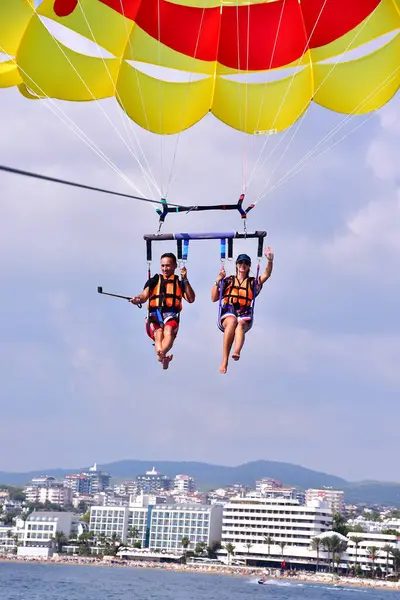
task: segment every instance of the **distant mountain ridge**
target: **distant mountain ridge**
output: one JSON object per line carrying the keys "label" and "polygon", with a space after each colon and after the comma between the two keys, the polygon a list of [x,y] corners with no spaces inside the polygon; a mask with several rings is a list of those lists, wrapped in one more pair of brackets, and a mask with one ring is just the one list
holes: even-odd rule
{"label": "distant mountain ridge", "polygon": [[[295,486],[302,489],[330,487],[344,490],[346,503],[363,502],[367,504],[381,504],[400,507],[400,483],[380,482],[349,482],[342,478],[289,463],[262,460],[254,461],[233,467],[199,462],[164,461],[130,460],[122,460],[106,464],[99,464],[98,468],[111,474],[112,478],[118,481],[131,480],[153,467],[165,475],[174,476],[178,474],[185,474],[193,476],[200,487],[211,489],[238,483],[254,486],[256,480],[265,477],[276,479],[289,486]],[[42,475],[47,475],[61,478],[68,474],[88,471],[88,466],[69,469],[44,469],[21,473],[10,473],[0,471],[0,484],[23,486],[33,478]]]}

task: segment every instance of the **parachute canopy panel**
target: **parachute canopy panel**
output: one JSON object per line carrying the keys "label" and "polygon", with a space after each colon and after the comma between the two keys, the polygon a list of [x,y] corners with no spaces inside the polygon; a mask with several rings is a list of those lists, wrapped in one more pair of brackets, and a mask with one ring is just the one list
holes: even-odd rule
{"label": "parachute canopy panel", "polygon": [[[399,34],[385,46],[379,45],[362,53],[363,47],[380,37],[400,30],[400,0],[238,0],[228,3],[223,0],[78,0],[44,0],[35,10],[32,0],[0,0],[0,50],[9,60],[0,64],[0,87],[16,86],[34,97],[48,97],[76,101],[90,101],[114,96],[130,118],[144,128],[158,134],[173,134],[193,126],[209,112],[231,127],[252,134],[262,131],[281,131],[291,126],[314,101],[332,110],[356,114],[380,108],[395,94],[399,86],[398,78],[391,76],[400,65]],[[93,42],[108,53],[107,58],[95,54],[90,56],[72,46],[74,37]],[[56,29],[62,26],[69,35],[71,46],[58,40]],[[346,54],[356,49],[360,55],[346,59]],[[257,81],[249,80],[249,75],[257,75]],[[288,76],[288,69],[294,69],[293,74]]]}

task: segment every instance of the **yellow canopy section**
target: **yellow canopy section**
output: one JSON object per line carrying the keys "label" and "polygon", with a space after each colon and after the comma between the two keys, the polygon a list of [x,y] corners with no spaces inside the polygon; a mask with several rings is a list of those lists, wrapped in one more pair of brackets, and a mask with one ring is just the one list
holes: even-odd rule
{"label": "yellow canopy section", "polygon": [[15,61],[11,60],[0,63],[0,87],[4,87],[4,88],[16,86],[22,82],[22,80],[19,74]]}
{"label": "yellow canopy section", "polygon": [[0,52],[11,56],[15,56],[22,37],[31,17],[34,13],[33,0],[2,0],[0,3]]}
{"label": "yellow canopy section", "polygon": [[[375,11],[351,31],[322,47],[310,49],[293,61],[278,68],[264,71],[245,71],[222,65],[216,60],[210,60],[187,54],[158,39],[125,15],[112,8],[109,0],[79,0],[74,10],[63,17],[55,13],[55,0],[44,0],[36,11],[31,0],[0,0],[0,51],[12,58],[0,63],[0,87],[16,86],[27,97],[47,97],[70,101],[91,101],[114,97],[130,118],[144,128],[158,134],[173,134],[193,126],[209,112],[232,128],[251,134],[256,134],[282,131],[295,123],[313,101],[331,110],[346,113],[360,114],[380,108],[393,97],[400,85],[400,38],[398,33],[384,46],[378,44],[363,55],[362,46],[400,28],[400,0],[381,0]],[[166,0],[175,5],[208,9],[237,5],[237,0]],[[110,57],[90,56],[75,48],[75,38],[92,41],[108,52]],[[274,3],[279,0],[239,0],[239,5]],[[344,62],[342,54],[356,49],[360,56]],[[57,28],[64,28],[63,43],[57,37]],[[238,47],[238,38],[232,40],[233,47]]]}
{"label": "yellow canopy section", "polygon": [[316,91],[313,100],[319,104],[334,111],[349,114],[363,114],[378,109],[390,100],[398,90],[400,86],[400,32],[394,39],[385,46],[377,51],[362,58],[352,61],[335,65],[327,64],[318,64],[314,66],[314,79]]}

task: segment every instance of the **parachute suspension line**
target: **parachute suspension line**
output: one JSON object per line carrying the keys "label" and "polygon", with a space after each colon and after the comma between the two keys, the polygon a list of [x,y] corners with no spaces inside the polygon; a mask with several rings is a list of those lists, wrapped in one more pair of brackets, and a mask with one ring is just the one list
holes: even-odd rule
{"label": "parachute suspension line", "polygon": [[[74,72],[80,80],[87,90],[92,97],[95,103],[99,108],[102,113],[105,117],[118,137],[122,142],[139,165],[141,167],[141,163],[133,152],[129,145],[119,131],[112,120],[104,109],[102,105],[99,101],[95,96],[85,81],[71,61],[66,53],[65,53],[63,48],[55,37],[53,37],[55,42],[60,51],[71,67]],[[143,195],[145,195],[141,192],[138,192]]]}
{"label": "parachute suspension line", "polygon": [[[304,121],[306,112],[304,112],[301,116],[283,152],[263,186],[255,203],[257,203],[267,189],[271,180],[292,144],[298,132]],[[360,29],[349,42],[343,53],[348,51],[369,21],[372,16],[372,12],[367,18]],[[340,61],[340,56],[337,61],[333,63],[332,67],[319,85],[314,91],[314,95],[318,92],[321,87],[334,70]],[[285,132],[281,139],[275,147],[274,151],[279,147],[289,133],[290,129],[289,127]],[[265,157],[262,163],[261,168],[266,164],[273,154],[273,152],[269,154],[269,156]]]}
{"label": "parachute suspension line", "polygon": [[[135,67],[133,67],[139,92],[140,100],[146,124],[147,131],[150,131],[149,121],[148,116],[146,104],[144,100],[142,88],[138,73],[138,69]],[[144,152],[142,149],[142,153],[156,188],[158,192],[159,197],[162,196],[162,192],[160,186],[159,186],[148,161],[147,160]],[[130,55],[134,61],[134,54],[130,35],[128,31],[127,20],[125,17],[125,27],[127,35],[129,41]],[[124,4],[124,0],[120,0],[120,4],[123,16],[126,17],[125,13]],[[160,185],[162,183],[160,179]],[[140,141],[139,144],[140,147]]]}
{"label": "parachute suspension line", "polygon": [[[170,189],[177,179],[187,162],[195,144],[190,144],[190,145],[180,165],[176,170],[174,175],[171,173],[170,181],[168,187],[168,194]],[[202,28],[205,12],[206,7],[207,9],[207,0],[203,0],[204,3],[203,8],[203,12],[201,20],[201,26]],[[214,70],[213,79],[213,91],[211,95],[213,99],[214,96],[215,82],[216,75]],[[196,41],[195,56],[197,51],[200,38],[200,27],[199,29],[199,33],[198,40]],[[222,0],[221,0],[220,11],[221,13],[223,8],[222,4]],[[175,160],[175,153],[174,155],[174,162]]]}
{"label": "parachute suspension line", "polygon": [[[364,106],[369,100],[374,98],[379,92],[390,84],[395,74],[400,67],[397,67],[391,74],[386,77],[384,81],[377,85],[375,89],[371,92],[338,124],[333,127],[313,148],[278,180],[278,183],[270,188],[271,192],[287,180],[291,179],[294,170],[296,175],[300,171],[297,167],[306,162],[305,166],[311,163],[307,159],[317,152],[318,148],[331,138],[350,121],[355,117],[358,110]],[[336,142],[321,153],[321,156],[335,146],[341,141],[350,135],[360,127],[358,125]],[[263,187],[255,203],[256,204],[270,192],[267,189],[270,178]],[[336,61],[316,91],[318,91],[321,86],[337,65],[339,61]],[[361,30],[349,43],[344,52],[352,45],[356,38],[361,32]],[[370,119],[368,118],[359,125],[361,126]],[[300,126],[299,122],[295,132],[296,133]],[[318,154],[311,162],[319,158]],[[375,114],[376,110],[372,114],[371,118]],[[365,23],[363,27],[367,24]],[[388,79],[389,81],[385,83]]]}
{"label": "parachute suspension line", "polygon": [[[245,93],[245,130],[247,133],[248,114],[248,89],[249,83],[248,79],[249,65],[249,52],[250,46],[249,42],[250,38],[250,3],[247,6],[247,33],[246,56],[246,70]],[[247,162],[248,138],[247,134],[244,137],[244,141],[243,170],[243,183],[242,192],[245,193],[247,188]],[[244,220],[244,225],[246,223]]]}
{"label": "parachute suspension line", "polygon": [[[49,110],[80,139],[119,176],[133,189],[139,194],[143,195],[139,189],[109,158],[95,143],[91,138],[84,133],[81,129],[57,104],[53,99],[49,97],[35,81],[31,78],[29,74],[24,71],[21,66],[18,66],[20,72],[24,74],[40,92],[43,97],[49,100],[50,104],[45,104],[45,107]],[[5,54],[6,54],[5,50],[0,45],[0,51]],[[11,60],[17,65],[15,58]],[[53,109],[51,105],[54,105],[57,110]]]}
{"label": "parachute suspension line", "polygon": [[[274,126],[281,112],[287,97],[292,86],[296,75],[296,70],[300,65],[309,47],[310,41],[319,22],[328,1],[329,0],[325,0],[320,10],[317,18],[305,44],[301,55],[297,61],[297,63],[294,68],[295,69],[291,77],[289,84],[286,89],[284,95],[278,108],[272,124],[272,131],[274,130]],[[251,179],[253,179],[259,169],[263,167],[267,161],[271,158],[276,150],[285,138],[288,133],[289,129],[287,129],[279,142],[275,145],[267,158],[263,160],[261,167],[258,166],[259,162],[268,142],[268,137],[262,147],[252,174]],[[283,12],[283,6],[282,8],[281,19]],[[279,24],[280,26],[281,20]]]}
{"label": "parachute suspension line", "polygon": [[[99,54],[110,81],[113,85],[115,95],[123,109],[120,113],[121,120],[124,128],[127,135],[130,152],[134,157],[139,166],[141,172],[145,179],[150,196],[154,194],[154,190],[150,187],[150,182],[155,189],[158,195],[160,195],[160,191],[157,185],[145,156],[139,139],[136,133],[132,122],[127,115],[124,104],[121,98],[115,82],[112,77],[106,61],[100,52]],[[81,11],[91,36],[98,49],[99,45],[83,8],[82,3],[79,3],[79,7]],[[148,174],[140,159],[135,153],[135,148],[131,136],[132,132],[140,153],[149,170]],[[126,22],[124,18],[127,37],[130,43],[130,37]],[[121,0],[122,12],[124,8]],[[125,15],[123,11],[123,15],[125,18]]]}
{"label": "parachute suspension line", "polygon": [[372,95],[372,98],[383,89],[392,82],[392,80],[400,69],[399,65],[390,75],[386,77],[384,81],[375,89],[373,94],[371,93],[339,124],[317,144],[315,148],[309,152],[300,160],[273,186],[257,201],[257,203],[263,198],[264,198],[270,193],[274,191],[289,180],[318,159],[356,131],[373,118],[379,109],[375,110],[370,114],[360,123],[317,155],[311,158],[318,148],[323,142],[328,140],[334,136],[339,131],[343,128],[347,121],[349,121],[356,115],[352,114],[357,111],[360,106],[369,100]]}
{"label": "parachute suspension line", "polygon": [[[178,150],[179,142],[181,138],[182,130],[182,125],[184,116],[188,106],[190,87],[192,81],[193,71],[190,72],[189,80],[186,91],[186,96],[185,100],[182,105],[181,118],[179,131],[176,138],[172,160],[171,168],[170,168],[165,197],[167,199],[169,192],[172,183],[177,177],[173,178],[173,173],[176,161]],[[202,28],[203,27],[206,4],[207,0],[203,0],[203,7],[196,42],[194,54],[191,60],[192,65],[194,65],[196,61]]]}
{"label": "parachute suspension line", "polygon": [[[134,70],[138,87],[141,104],[146,124],[146,129],[149,130],[149,124],[147,110],[143,97],[142,87],[140,81],[138,74],[138,71],[135,67]],[[134,60],[134,56],[130,33],[128,29],[127,20],[125,12],[124,4],[124,0],[120,0],[120,5],[123,17],[129,45],[130,53],[132,60]],[[162,196],[161,191],[158,185],[149,163],[143,150],[140,143],[140,140],[138,140],[138,144],[141,149],[142,155],[145,161],[148,168],[153,181],[155,182],[155,186],[158,192],[159,196]],[[128,116],[128,121],[131,121]],[[137,137],[135,132],[135,138]]]}
{"label": "parachute suspension line", "polygon": [[[161,194],[163,198],[165,198],[164,179],[164,139],[162,134],[158,137],[160,137],[160,163],[161,177],[160,181],[161,189]],[[157,0],[158,38],[157,55],[158,63],[158,67],[162,66],[161,65],[161,0]],[[161,79],[159,77],[158,81],[159,97],[159,126],[161,132],[162,130],[163,102],[163,91]]]}
{"label": "parachute suspension line", "polygon": [[[281,28],[282,21],[285,8],[287,0],[283,0],[279,17],[278,25],[275,37],[273,48],[269,65],[268,70],[271,70],[275,56],[276,49]],[[260,122],[262,113],[266,98],[266,94],[269,84],[268,80],[265,84],[261,102],[258,114],[256,128],[254,133],[256,133],[259,129]],[[249,178],[248,185],[250,185],[255,175],[256,170],[262,154],[268,143],[271,136],[267,136],[264,142],[258,157],[256,161]],[[253,146],[254,148],[255,138],[253,138]]]}
{"label": "parachute suspension line", "polygon": [[[237,53],[237,70],[239,74],[241,71],[240,42],[239,12],[239,0],[236,0],[236,31]],[[243,113],[242,104],[242,90],[240,85],[237,86],[239,121],[239,125],[241,132],[245,131],[244,117]],[[243,143],[242,171],[242,193],[245,194],[245,150],[246,136],[244,136]]]}

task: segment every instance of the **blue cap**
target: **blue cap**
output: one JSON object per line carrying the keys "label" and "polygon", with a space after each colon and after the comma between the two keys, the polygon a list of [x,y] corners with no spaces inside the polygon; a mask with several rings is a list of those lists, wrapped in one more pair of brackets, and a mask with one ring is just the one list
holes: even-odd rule
{"label": "blue cap", "polygon": [[239,254],[236,260],[236,264],[241,261],[244,261],[248,263],[250,267],[251,263],[251,257],[246,254]]}

